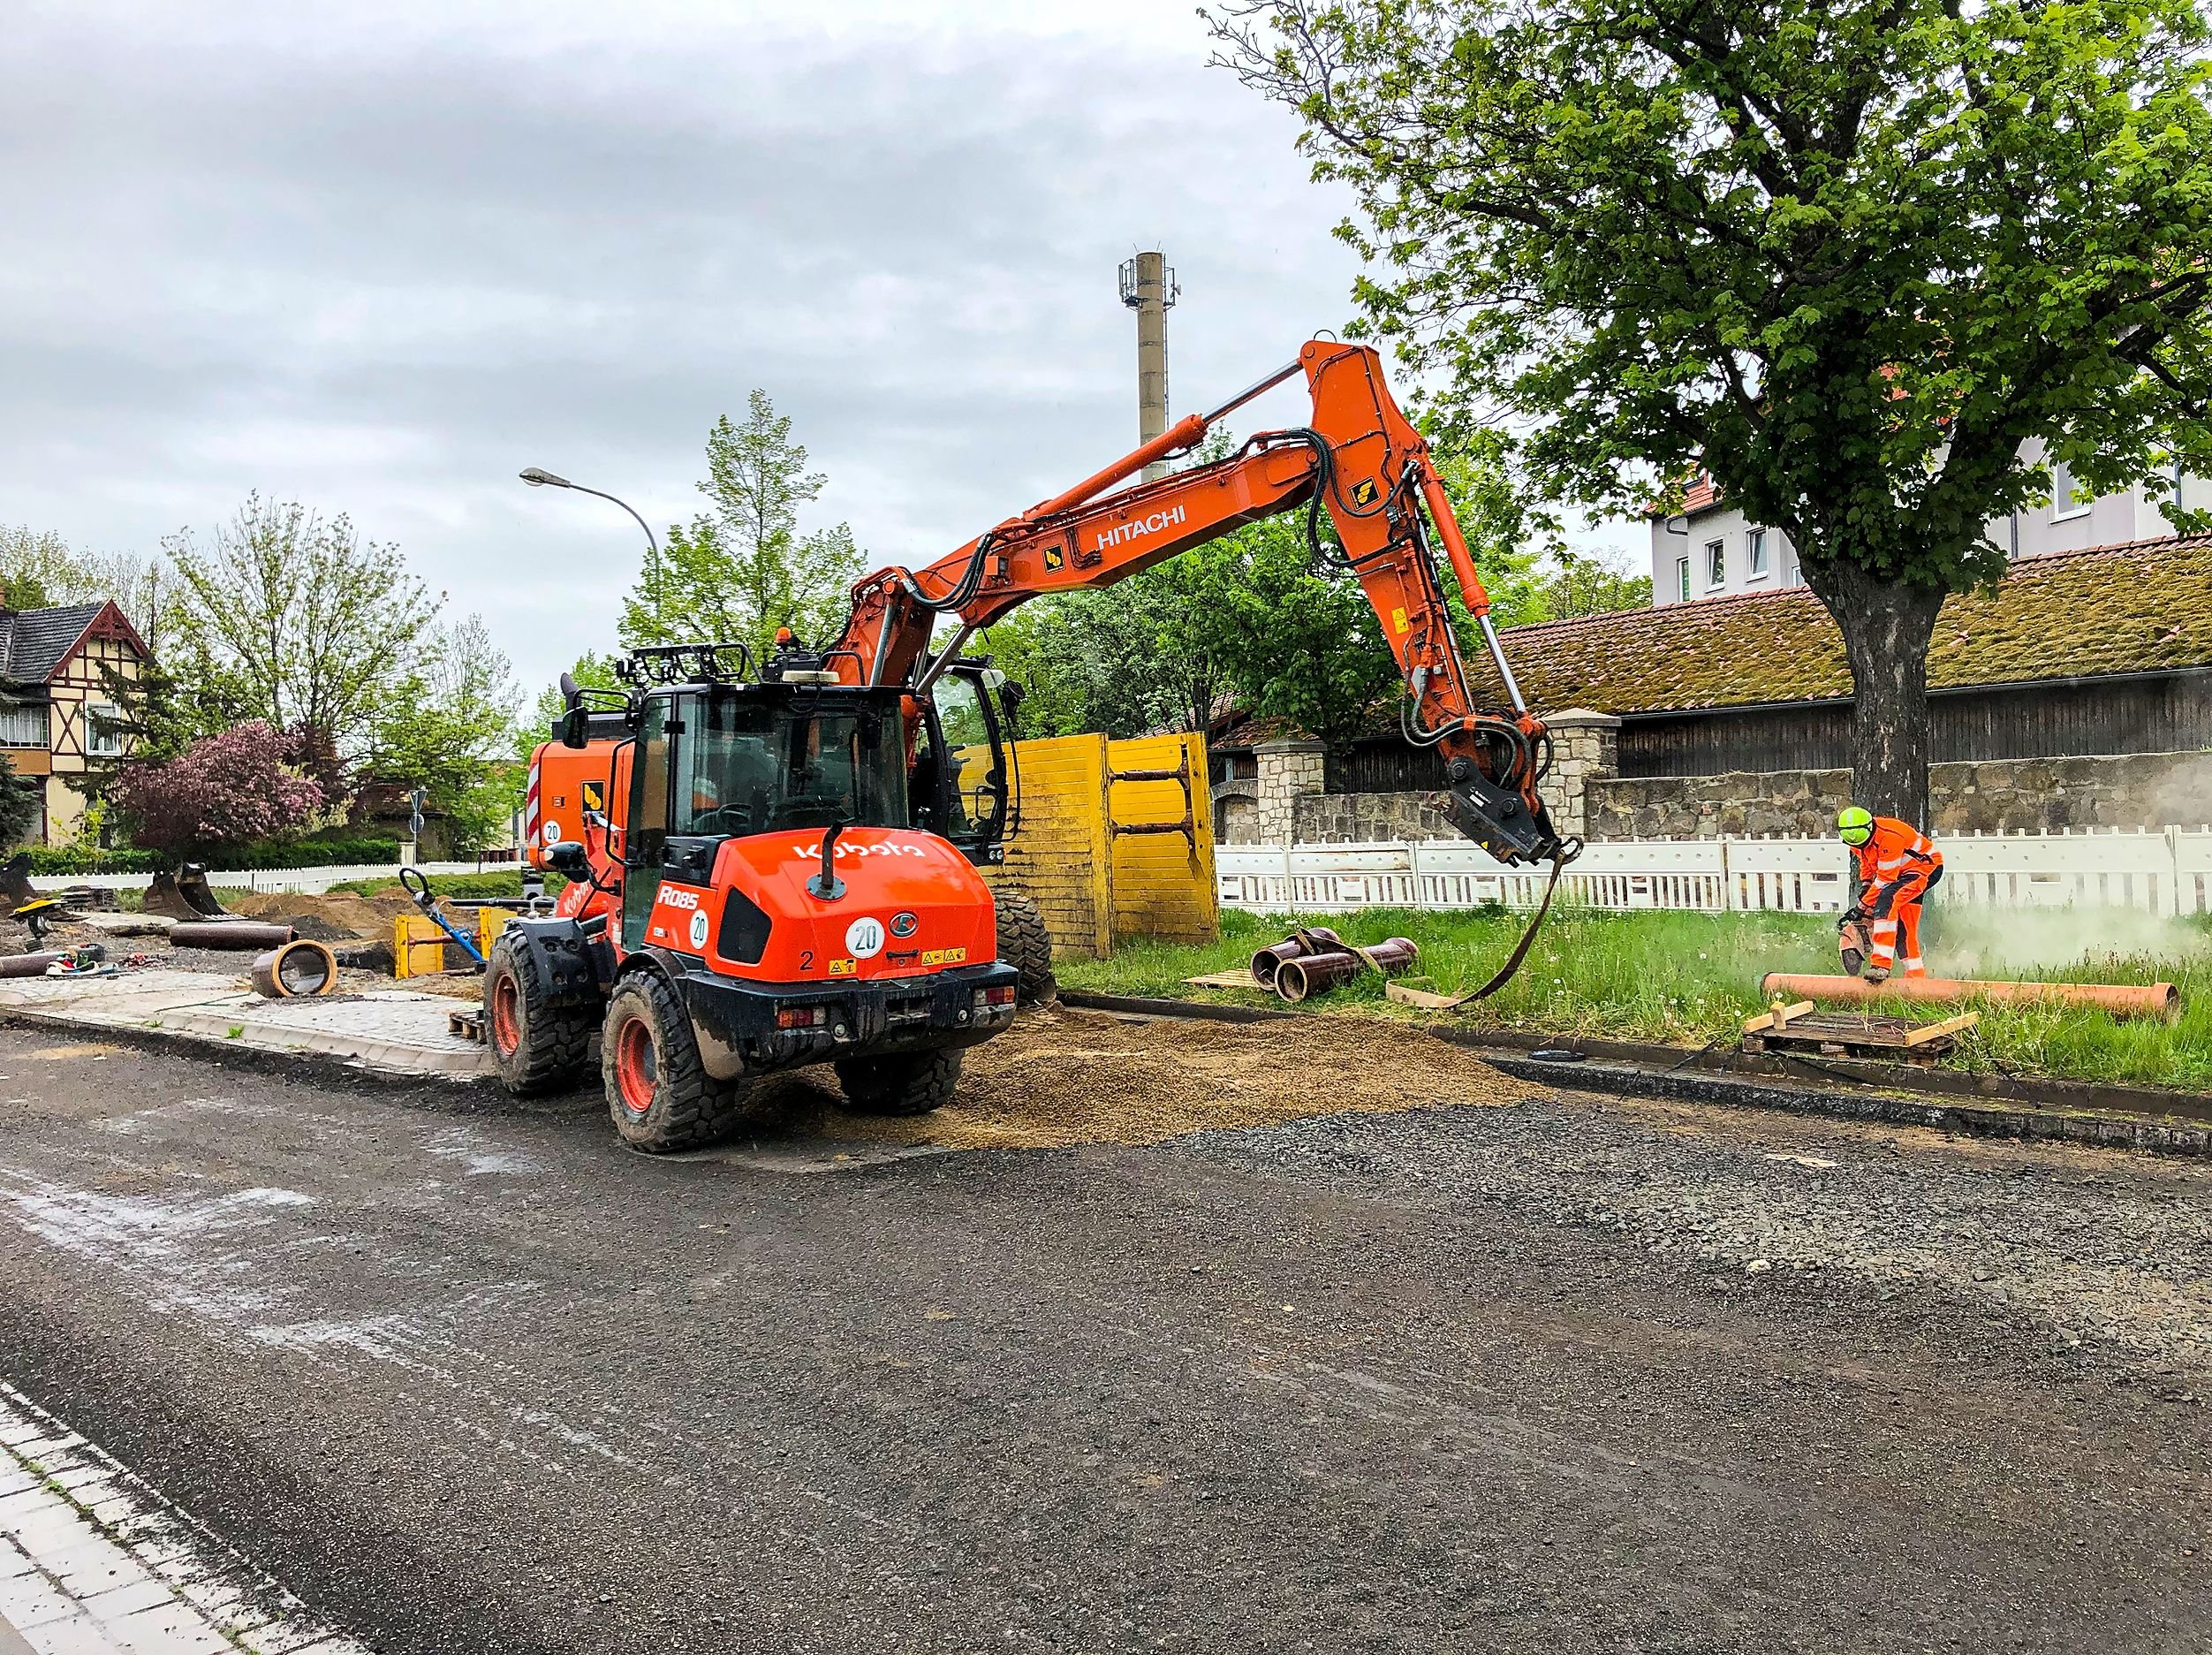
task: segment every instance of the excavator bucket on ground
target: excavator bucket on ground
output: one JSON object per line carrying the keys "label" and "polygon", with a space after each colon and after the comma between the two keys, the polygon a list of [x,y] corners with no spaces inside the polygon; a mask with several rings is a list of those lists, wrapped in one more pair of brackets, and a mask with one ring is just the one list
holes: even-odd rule
{"label": "excavator bucket on ground", "polygon": [[224,908],[208,883],[206,865],[186,862],[174,875],[166,870],[155,874],[142,903],[145,912],[184,922],[236,917]]}

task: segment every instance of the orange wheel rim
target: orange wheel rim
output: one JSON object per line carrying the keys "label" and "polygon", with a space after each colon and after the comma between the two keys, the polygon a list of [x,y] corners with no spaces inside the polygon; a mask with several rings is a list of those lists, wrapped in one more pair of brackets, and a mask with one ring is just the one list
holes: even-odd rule
{"label": "orange wheel rim", "polygon": [[502,975],[495,980],[492,991],[491,1019],[495,1040],[501,1055],[511,1055],[519,1046],[520,1039],[520,996],[515,981],[511,976]]}
{"label": "orange wheel rim", "polygon": [[632,1018],[624,1023],[617,1036],[616,1070],[618,1097],[625,1111],[641,1116],[650,1110],[656,1089],[656,1062],[651,1030],[642,1019]]}

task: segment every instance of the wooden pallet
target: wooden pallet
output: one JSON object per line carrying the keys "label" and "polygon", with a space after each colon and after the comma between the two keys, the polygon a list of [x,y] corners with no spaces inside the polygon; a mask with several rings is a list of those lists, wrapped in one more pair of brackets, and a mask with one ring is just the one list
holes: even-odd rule
{"label": "wooden pallet", "polygon": [[1978,1025],[1979,1012],[1970,1011],[1931,1023],[1920,1023],[1907,1018],[1868,1013],[1814,1011],[1811,1001],[1777,1006],[1763,1015],[1746,1020],[1742,1047],[1746,1052],[1809,1051],[1829,1056],[1870,1056],[1918,1061],[1929,1060],[1952,1050],[1958,1035]]}
{"label": "wooden pallet", "polygon": [[448,1018],[449,1035],[481,1044],[485,1040],[484,1014],[481,1009],[471,1009],[450,1011]]}

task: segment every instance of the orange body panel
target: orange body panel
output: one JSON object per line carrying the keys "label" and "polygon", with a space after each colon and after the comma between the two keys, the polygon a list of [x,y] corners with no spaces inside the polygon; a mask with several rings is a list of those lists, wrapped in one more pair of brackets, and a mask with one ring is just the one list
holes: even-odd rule
{"label": "orange body panel", "polygon": [[[989,887],[960,853],[934,834],[863,826],[841,834],[835,850],[837,875],[847,889],[834,903],[818,900],[805,887],[820,870],[820,831],[792,829],[732,839],[721,846],[708,886],[663,880],[647,931],[648,943],[701,958],[713,971],[750,981],[779,984],[914,976],[952,966],[989,964],[996,957],[996,912]],[[771,920],[768,945],[759,963],[749,966],[719,956],[715,943],[726,892],[733,889],[756,904]]]}
{"label": "orange body panel", "polygon": [[[564,839],[594,843],[587,831],[586,812],[595,811],[612,819],[619,815],[620,788],[626,785],[628,744],[601,740],[578,749],[556,741],[542,742],[532,754],[526,801],[524,854],[531,864],[543,868],[545,853]],[[617,748],[623,763],[617,766]]]}

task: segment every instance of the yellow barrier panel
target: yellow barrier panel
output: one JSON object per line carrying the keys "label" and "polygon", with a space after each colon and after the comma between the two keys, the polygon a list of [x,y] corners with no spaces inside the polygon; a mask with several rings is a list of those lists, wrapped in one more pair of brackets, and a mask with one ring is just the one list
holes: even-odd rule
{"label": "yellow barrier panel", "polygon": [[394,976],[404,977],[440,973],[445,969],[445,949],[449,939],[443,930],[427,915],[403,914],[394,916]]}
{"label": "yellow barrier panel", "polygon": [[986,879],[1022,891],[1039,905],[1057,953],[1109,958],[1118,938],[1151,935],[1184,942],[1211,942],[1219,933],[1208,773],[1202,735],[1190,734],[1110,741],[1101,734],[1020,741],[1012,755],[1019,816],[1002,869],[985,869]]}
{"label": "yellow barrier panel", "polygon": [[1182,734],[1110,741],[1108,817],[1112,849],[1112,917],[1114,939],[1141,937],[1199,945],[1218,940],[1219,921],[1209,781],[1203,735]]}
{"label": "yellow barrier panel", "polygon": [[500,933],[515,915],[509,910],[487,905],[477,908],[477,941],[480,953],[489,960],[492,946]]}

